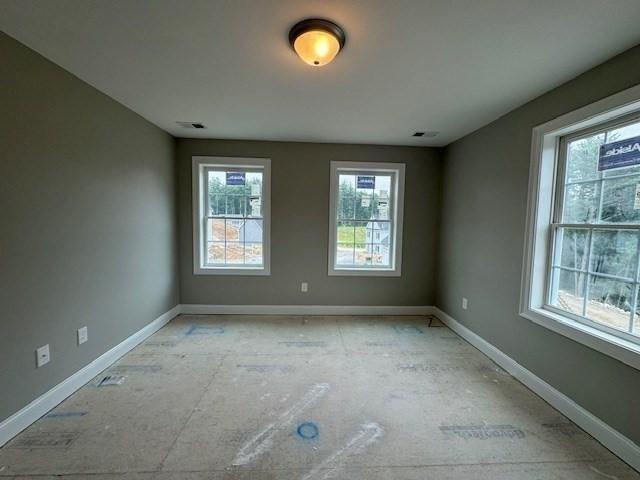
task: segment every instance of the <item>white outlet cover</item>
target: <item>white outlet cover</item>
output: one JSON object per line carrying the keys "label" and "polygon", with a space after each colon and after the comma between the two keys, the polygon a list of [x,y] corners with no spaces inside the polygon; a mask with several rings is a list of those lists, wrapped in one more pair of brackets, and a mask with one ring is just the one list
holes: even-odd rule
{"label": "white outlet cover", "polygon": [[77,330],[77,333],[78,345],[85,343],[88,339],[88,330],[86,326],[84,326]]}
{"label": "white outlet cover", "polygon": [[308,283],[306,282],[302,282],[301,285],[301,292],[308,292]]}
{"label": "white outlet cover", "polygon": [[39,347],[36,351],[36,363],[38,368],[39,368],[46,364],[50,362],[50,351],[49,344]]}
{"label": "white outlet cover", "polygon": [[464,297],[462,299],[462,308],[466,310],[468,307],[468,299]]}

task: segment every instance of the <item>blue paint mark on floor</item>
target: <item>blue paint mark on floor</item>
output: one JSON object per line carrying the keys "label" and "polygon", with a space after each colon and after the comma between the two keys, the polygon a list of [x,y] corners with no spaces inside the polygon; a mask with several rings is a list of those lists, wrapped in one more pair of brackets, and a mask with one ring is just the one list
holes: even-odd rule
{"label": "blue paint mark on floor", "polygon": [[225,333],[224,327],[220,326],[211,326],[195,325],[191,325],[186,333],[187,336],[196,335],[220,335]]}
{"label": "blue paint mark on floor", "polygon": [[398,333],[407,334],[423,334],[424,332],[419,327],[412,325],[395,325],[393,326],[394,330]]}
{"label": "blue paint mark on floor", "polygon": [[60,418],[75,417],[79,417],[87,415],[88,412],[84,411],[70,411],[68,412],[51,412],[49,413],[44,417],[49,418]]}
{"label": "blue paint mark on floor", "polygon": [[313,422],[304,422],[297,427],[296,431],[298,436],[306,440],[311,440],[317,438],[319,434],[319,427]]}

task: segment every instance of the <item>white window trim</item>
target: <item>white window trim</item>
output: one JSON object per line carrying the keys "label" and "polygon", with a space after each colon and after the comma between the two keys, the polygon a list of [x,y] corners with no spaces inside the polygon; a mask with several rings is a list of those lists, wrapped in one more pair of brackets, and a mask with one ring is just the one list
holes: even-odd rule
{"label": "white window trim", "polygon": [[520,315],[542,326],[640,370],[640,345],[593,327],[552,310],[544,307],[545,301],[549,250],[551,246],[550,224],[552,220],[555,178],[559,158],[560,138],[569,134],[620,118],[640,109],[640,84],[552,120],[533,129],[527,212],[520,307]]}
{"label": "white window trim", "polygon": [[[270,242],[271,220],[271,159],[260,158],[223,157],[208,156],[192,156],[193,240],[193,269],[194,275],[270,275]],[[202,176],[203,170],[208,167],[228,167],[261,168],[263,172],[262,199],[263,231],[264,236],[263,247],[263,265],[258,267],[245,265],[217,267],[204,266],[203,257],[204,233],[203,221],[205,206],[205,193],[202,187]]]}
{"label": "white window trim", "polygon": [[[332,161],[330,172],[330,193],[329,226],[328,269],[328,276],[401,276],[403,225],[405,174],[405,164],[401,163],[359,162]],[[396,173],[396,193],[393,211],[389,212],[394,224],[393,250],[389,252],[392,257],[392,268],[373,268],[335,267],[337,226],[337,212],[338,174],[338,170],[351,170],[355,172]]]}

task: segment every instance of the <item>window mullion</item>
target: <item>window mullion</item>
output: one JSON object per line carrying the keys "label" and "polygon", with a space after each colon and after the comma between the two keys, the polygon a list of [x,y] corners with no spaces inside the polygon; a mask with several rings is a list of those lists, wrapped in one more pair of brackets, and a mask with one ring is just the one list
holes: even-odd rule
{"label": "window mullion", "polygon": [[590,227],[588,236],[586,257],[587,261],[587,267],[585,275],[585,280],[584,293],[582,313],[582,316],[587,317],[587,304],[589,293],[590,277],[589,273],[591,269],[591,256],[593,240],[593,229]]}
{"label": "window mullion", "polygon": [[[599,194],[599,204],[597,214],[596,223],[600,222],[602,218],[602,210],[604,194],[604,182],[605,178],[604,175],[604,171],[598,171],[600,183]],[[604,140],[603,144],[607,143],[608,136],[608,132],[605,132]]]}
{"label": "window mullion", "polygon": [[[629,326],[628,330],[632,335],[634,332],[634,324],[635,320],[638,301],[638,276],[640,272],[640,253],[637,248],[636,255],[636,265],[633,284],[633,300]],[[640,247],[640,229],[637,233],[638,237],[638,241],[637,246]]]}

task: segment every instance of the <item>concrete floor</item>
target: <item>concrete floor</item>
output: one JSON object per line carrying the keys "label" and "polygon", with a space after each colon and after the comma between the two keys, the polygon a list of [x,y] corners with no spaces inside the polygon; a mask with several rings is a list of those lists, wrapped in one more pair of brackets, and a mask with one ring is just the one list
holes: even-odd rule
{"label": "concrete floor", "polygon": [[[463,340],[437,322],[430,329],[426,317],[323,317],[179,316],[0,450],[0,476],[19,479],[77,478],[106,479],[316,480],[537,479],[640,479],[640,475]],[[98,386],[107,375],[121,384]]]}

